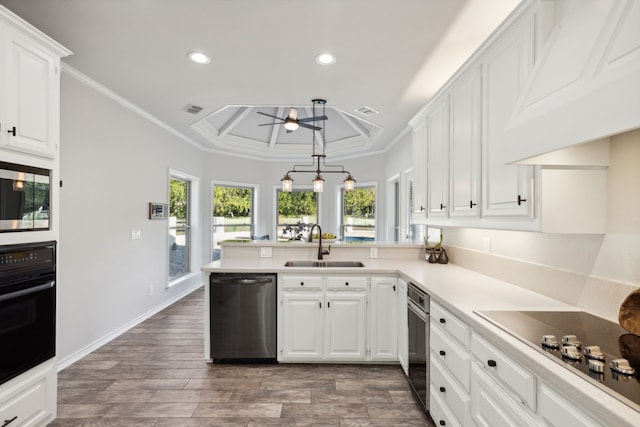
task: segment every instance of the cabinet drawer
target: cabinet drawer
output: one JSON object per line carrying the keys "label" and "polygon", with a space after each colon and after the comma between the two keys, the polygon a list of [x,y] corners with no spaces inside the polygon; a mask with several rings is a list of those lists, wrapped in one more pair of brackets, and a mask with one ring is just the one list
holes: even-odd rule
{"label": "cabinet drawer", "polygon": [[[511,427],[532,427],[537,425],[533,416],[526,412],[524,408],[518,405],[513,396],[509,396],[501,386],[486,375],[484,370],[474,363],[472,367],[471,380],[471,409],[473,422],[479,427],[494,427],[498,426]],[[578,426],[575,424],[569,424],[565,427],[572,426]]]}
{"label": "cabinet drawer", "polygon": [[366,290],[367,284],[367,277],[356,277],[342,276],[340,277],[327,277],[327,290],[357,290],[359,289]]}
{"label": "cabinet drawer", "polygon": [[539,397],[538,401],[539,413],[544,421],[546,426],[553,426],[555,427],[566,426],[602,427],[604,424],[598,423],[580,409],[566,400],[556,392],[544,384],[540,384],[539,391]]}
{"label": "cabinet drawer", "polygon": [[431,361],[430,380],[431,387],[435,392],[448,406],[461,424],[465,426],[471,425],[471,420],[470,397],[449,375],[441,364],[436,359]]}
{"label": "cabinet drawer", "polygon": [[24,389],[5,402],[0,402],[0,419],[4,422],[15,418],[15,421],[8,425],[25,426],[33,426],[40,425],[44,420],[47,415],[47,398],[46,379],[42,379]]}
{"label": "cabinet drawer", "polygon": [[280,278],[283,290],[322,290],[322,276],[281,276]]}
{"label": "cabinet drawer", "polygon": [[432,320],[430,331],[430,347],[432,359],[438,360],[451,374],[462,387],[465,391],[469,392],[470,384],[471,354],[450,339],[446,335]]}
{"label": "cabinet drawer", "polygon": [[536,407],[536,387],[535,378],[533,374],[525,369],[480,337],[474,333],[472,336],[472,341],[471,345],[473,354],[478,360],[484,371],[491,377],[504,384],[515,393],[522,403],[534,411]]}
{"label": "cabinet drawer", "polygon": [[430,309],[430,316],[437,324],[466,349],[470,350],[471,332],[469,327],[448,311],[436,303],[431,300]]}
{"label": "cabinet drawer", "polygon": [[436,426],[441,426],[464,427],[458,421],[446,404],[440,397],[432,385],[430,389],[429,414],[434,421]]}

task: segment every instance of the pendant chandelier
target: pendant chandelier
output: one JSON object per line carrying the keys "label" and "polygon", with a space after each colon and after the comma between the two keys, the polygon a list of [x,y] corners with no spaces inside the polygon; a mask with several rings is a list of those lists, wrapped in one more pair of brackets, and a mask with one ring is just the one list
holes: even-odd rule
{"label": "pendant chandelier", "polygon": [[[318,117],[317,113],[321,113],[317,109],[321,108],[322,124],[321,131],[312,130],[312,163],[308,165],[294,165],[293,169],[287,171],[281,180],[283,192],[292,192],[293,180],[290,174],[299,173],[310,173],[315,174],[313,181],[313,192],[323,192],[324,180],[321,174],[334,173],[338,173],[347,175],[343,182],[345,191],[350,191],[354,189],[356,181],[349,172],[345,170],[343,166],[339,165],[330,165],[326,163],[326,156],[325,149],[326,145],[325,130],[325,125],[326,117],[325,110],[326,100],[320,99],[312,99],[312,105],[313,113],[312,117]],[[322,138],[322,150],[319,150],[316,132],[321,132]]]}

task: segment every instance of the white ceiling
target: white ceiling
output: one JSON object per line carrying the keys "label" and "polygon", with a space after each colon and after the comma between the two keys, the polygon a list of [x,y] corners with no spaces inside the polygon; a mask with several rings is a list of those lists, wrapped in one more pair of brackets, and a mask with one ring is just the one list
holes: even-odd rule
{"label": "white ceiling", "polygon": [[[407,123],[517,4],[518,0],[0,0],[2,4],[74,52],[64,62],[157,118],[188,140],[212,151],[263,158],[299,157],[310,151],[312,131],[301,128],[289,134],[256,125],[270,121],[255,111],[286,117],[289,107],[298,107],[303,118],[313,98],[326,98],[328,119],[325,123],[327,154],[342,157],[386,151],[407,129]],[[187,53],[194,50],[206,52],[213,59],[209,65],[198,65],[187,60]],[[315,56],[326,50],[338,56],[335,65],[323,66],[315,63]],[[354,110],[363,106],[373,107],[379,114],[365,116]],[[183,111],[189,103],[204,109],[196,115]]]}

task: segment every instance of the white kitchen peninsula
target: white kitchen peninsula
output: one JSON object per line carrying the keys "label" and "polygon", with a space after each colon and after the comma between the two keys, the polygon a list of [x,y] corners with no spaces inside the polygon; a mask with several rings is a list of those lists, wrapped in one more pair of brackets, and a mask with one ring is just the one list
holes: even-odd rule
{"label": "white kitchen peninsula", "polygon": [[[471,386],[469,390],[471,415],[474,423],[481,426],[487,415],[478,409],[478,399],[491,398],[509,400],[505,413],[518,415],[528,423],[532,425],[554,425],[563,420],[584,420],[589,425],[629,427],[640,425],[640,408],[623,402],[557,363],[474,313],[481,310],[579,310],[578,308],[531,291],[460,267],[452,263],[446,265],[425,263],[424,249],[419,245],[381,244],[331,244],[331,253],[325,260],[360,260],[365,267],[334,268],[318,267],[284,267],[285,261],[316,258],[317,244],[261,241],[248,243],[224,243],[222,259],[203,266],[203,274],[223,272],[271,272],[280,275],[356,275],[365,277],[392,276],[418,285],[430,295],[440,313],[446,313],[468,328],[473,338],[469,354],[476,358],[472,365]],[[501,376],[491,377],[478,361],[487,354],[491,354],[501,363],[508,363],[516,374],[523,371],[530,376],[526,399],[518,399],[519,394],[510,389]],[[435,418],[453,416],[445,401],[438,396],[432,403],[431,415]],[[434,376],[431,385],[433,395],[434,381],[442,377]],[[463,425],[462,422],[451,421],[452,425]],[[388,304],[398,304],[395,299]],[[441,368],[439,372],[448,372]]]}

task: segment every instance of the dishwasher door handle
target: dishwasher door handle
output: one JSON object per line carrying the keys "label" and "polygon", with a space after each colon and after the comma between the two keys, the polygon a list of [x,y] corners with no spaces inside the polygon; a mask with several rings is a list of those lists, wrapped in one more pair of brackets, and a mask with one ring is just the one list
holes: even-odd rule
{"label": "dishwasher door handle", "polygon": [[268,283],[272,281],[273,279],[269,277],[259,278],[250,277],[245,278],[241,278],[236,277],[236,278],[210,278],[210,284],[227,284],[229,283],[247,285]]}

